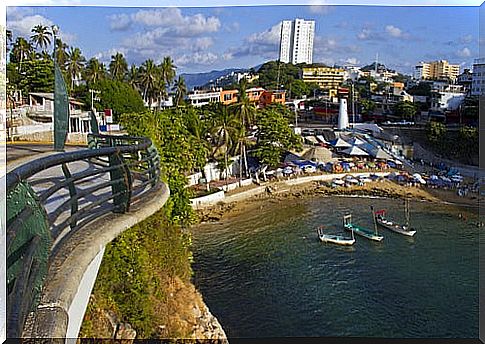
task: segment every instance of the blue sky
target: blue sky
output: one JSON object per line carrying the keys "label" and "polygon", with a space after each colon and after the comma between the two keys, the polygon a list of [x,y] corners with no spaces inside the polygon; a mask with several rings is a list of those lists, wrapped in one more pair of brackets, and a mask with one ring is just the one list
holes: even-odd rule
{"label": "blue sky", "polygon": [[314,51],[314,62],[363,65],[373,62],[378,52],[380,61],[389,67],[405,73],[411,73],[414,65],[420,61],[443,59],[469,67],[478,55],[478,41],[479,12],[478,7],[324,6],[315,5],[311,6],[273,6],[184,8],[170,7],[159,8],[97,7],[46,7],[7,7],[7,27],[16,35],[29,36],[30,28],[39,23],[46,25],[58,24],[63,38],[69,45],[79,47],[87,58],[94,56],[107,63],[116,51],[122,52],[130,63],[140,64],[149,57],[158,62],[165,56],[172,56],[180,72],[200,72],[233,67],[251,67],[278,57],[279,27],[281,20],[299,18],[316,20]]}

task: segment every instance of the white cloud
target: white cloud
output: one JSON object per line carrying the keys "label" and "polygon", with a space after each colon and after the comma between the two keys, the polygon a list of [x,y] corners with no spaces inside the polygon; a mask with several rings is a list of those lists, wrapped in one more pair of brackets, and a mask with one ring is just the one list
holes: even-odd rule
{"label": "white cloud", "polygon": [[403,35],[403,31],[399,28],[392,25],[387,25],[385,28],[386,33],[393,37],[400,37]]}
{"label": "white cloud", "polygon": [[140,10],[130,16],[125,14],[109,16],[110,25],[113,30],[125,30],[135,23],[147,27],[162,28],[169,32],[178,36],[183,36],[187,37],[206,33],[217,32],[222,25],[217,17],[207,17],[200,13],[189,16],[184,16],[179,8],[164,8],[160,9]]}
{"label": "white cloud", "polygon": [[250,55],[271,59],[277,59],[279,52],[279,44],[281,28],[281,23],[279,23],[266,30],[261,32],[253,33],[245,39],[242,45],[236,48],[230,49],[225,53],[233,57],[249,56]]}
{"label": "white cloud", "polygon": [[366,40],[371,39],[372,35],[372,33],[370,29],[364,28],[357,34],[357,38],[361,40]]}
{"label": "white cloud", "polygon": [[311,13],[318,14],[327,14],[330,10],[330,8],[326,0],[311,0],[309,3],[309,10]]}
{"label": "white cloud", "polygon": [[108,18],[110,22],[110,26],[111,30],[118,30],[122,31],[127,29],[131,27],[131,19],[129,15],[125,14],[116,14],[108,16]]}
{"label": "white cloud", "polygon": [[11,29],[13,34],[17,36],[19,35],[28,38],[30,37],[32,28],[37,25],[42,25],[50,27],[54,24],[52,21],[40,15],[29,15],[25,16],[17,16],[11,20],[7,20],[7,28]]}
{"label": "white cloud", "polygon": [[471,52],[469,48],[466,47],[462,49],[457,51],[456,54],[459,57],[466,58],[471,56]]}
{"label": "white cloud", "polygon": [[184,54],[181,56],[175,58],[174,61],[176,65],[182,66],[194,64],[203,65],[209,65],[214,63],[218,60],[218,56],[217,55],[210,52],[203,53],[201,52],[195,52],[197,53],[188,54]]}
{"label": "white cloud", "polygon": [[357,58],[353,57],[349,58],[348,57],[345,61],[347,64],[356,65],[360,63],[360,62]]}
{"label": "white cloud", "polygon": [[469,35],[462,36],[460,39],[460,42],[464,44],[468,44],[472,42],[473,40],[473,36],[469,34]]}

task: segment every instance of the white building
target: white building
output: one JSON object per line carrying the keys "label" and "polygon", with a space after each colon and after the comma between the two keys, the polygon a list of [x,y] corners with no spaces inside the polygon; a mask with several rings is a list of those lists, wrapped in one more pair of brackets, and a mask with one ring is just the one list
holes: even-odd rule
{"label": "white building", "polygon": [[474,95],[481,95],[481,96],[485,95],[485,58],[474,59],[473,69],[471,89],[471,94]]}
{"label": "white building", "polygon": [[215,103],[220,101],[220,96],[221,90],[212,90],[208,91],[204,90],[197,90],[188,94],[187,98],[193,106],[202,106],[211,103]]}
{"label": "white building", "polygon": [[457,110],[465,98],[466,94],[463,90],[463,86],[459,85],[447,85],[445,86],[439,86],[432,89],[431,94],[431,110],[438,111],[450,111]]}
{"label": "white building", "polygon": [[302,63],[306,63],[311,64],[313,60],[313,45],[314,39],[315,21],[311,20],[307,21],[307,20],[297,18],[293,21],[283,21],[281,25],[280,44],[280,61],[282,62],[295,64]]}

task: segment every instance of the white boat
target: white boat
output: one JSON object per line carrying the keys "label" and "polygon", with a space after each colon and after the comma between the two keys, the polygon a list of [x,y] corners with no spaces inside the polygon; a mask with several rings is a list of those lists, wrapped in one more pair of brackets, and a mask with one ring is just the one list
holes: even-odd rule
{"label": "white boat", "polygon": [[395,222],[386,218],[386,210],[373,211],[375,221],[380,225],[390,230],[403,235],[408,236],[414,236],[417,231],[409,227],[409,213],[408,200],[405,201],[405,206],[406,224],[402,225]]}
{"label": "white boat", "polygon": [[320,241],[327,243],[331,243],[344,246],[350,246],[354,244],[355,240],[353,232],[352,233],[351,238],[346,237],[341,235],[330,234],[326,234],[322,231],[324,231],[324,226],[320,226],[317,231]]}

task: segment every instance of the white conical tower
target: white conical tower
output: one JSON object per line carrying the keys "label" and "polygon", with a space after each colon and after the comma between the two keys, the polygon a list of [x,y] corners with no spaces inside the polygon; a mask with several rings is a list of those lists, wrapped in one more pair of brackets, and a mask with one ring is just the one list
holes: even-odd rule
{"label": "white conical tower", "polygon": [[340,104],[338,122],[338,129],[341,130],[348,128],[349,124],[347,109],[347,100],[345,99],[340,99]]}

